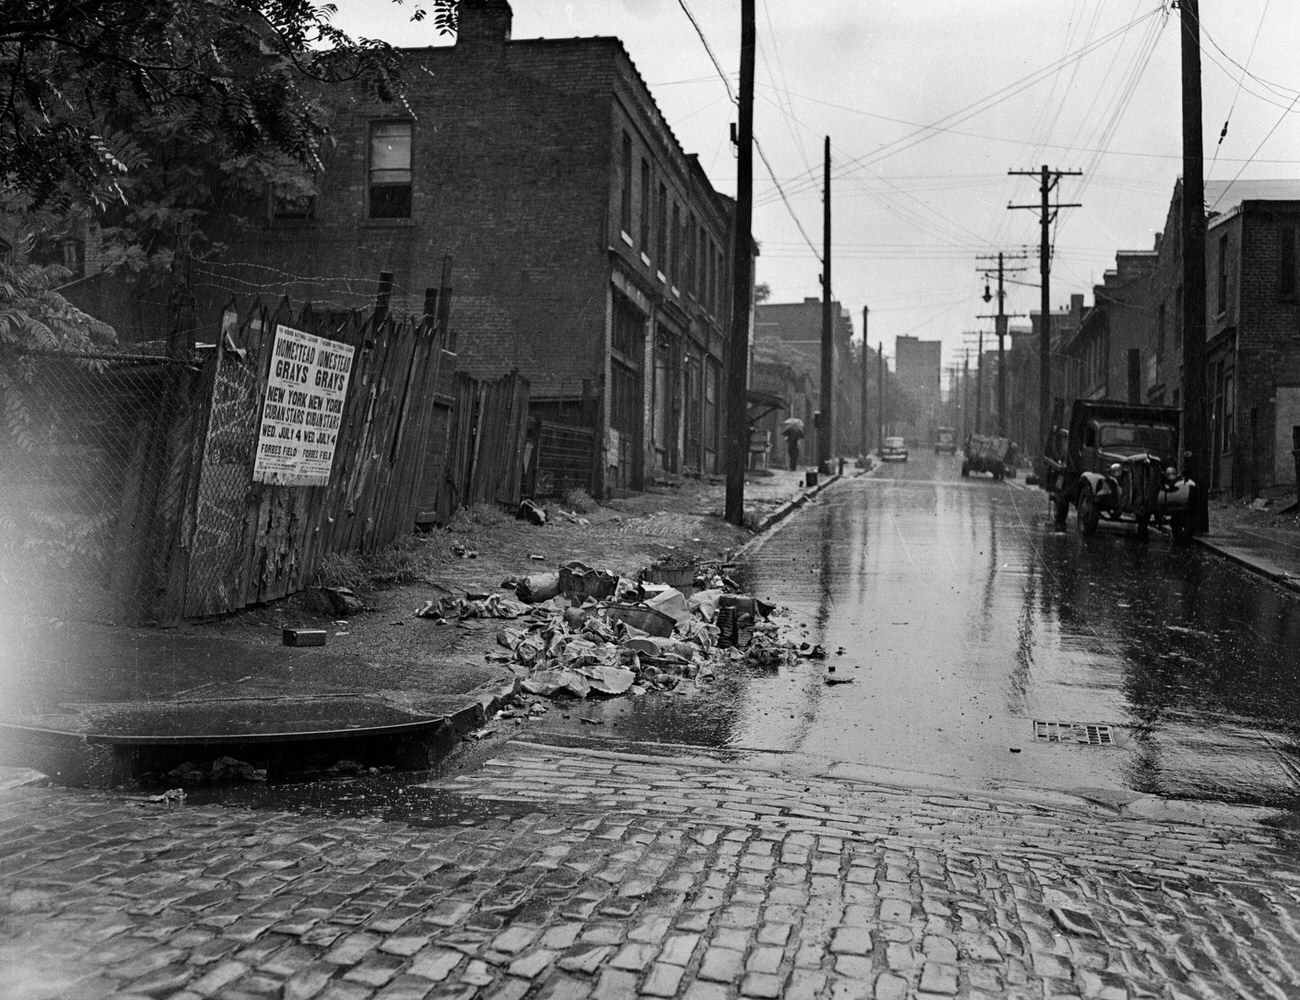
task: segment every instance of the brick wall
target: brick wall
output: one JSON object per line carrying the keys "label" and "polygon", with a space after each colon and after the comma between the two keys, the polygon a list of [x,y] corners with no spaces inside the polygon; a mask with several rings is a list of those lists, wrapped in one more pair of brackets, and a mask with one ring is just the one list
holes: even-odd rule
{"label": "brick wall", "polygon": [[[1300,202],[1246,202],[1239,215],[1211,231],[1210,248],[1216,247],[1220,228],[1228,233],[1231,247],[1240,249],[1230,258],[1230,308],[1235,314],[1237,343],[1235,407],[1237,450],[1242,461],[1242,472],[1234,486],[1237,491],[1295,484],[1294,466],[1291,454],[1291,423],[1297,419],[1294,400],[1300,388],[1300,305],[1294,293],[1287,295],[1280,286],[1279,275],[1284,239],[1295,240],[1300,228]],[[1210,314],[1213,318],[1216,284],[1210,283]],[[1295,267],[1294,243],[1290,259]],[[1211,283],[1217,277],[1212,266]],[[1212,262],[1218,253],[1210,252]]]}

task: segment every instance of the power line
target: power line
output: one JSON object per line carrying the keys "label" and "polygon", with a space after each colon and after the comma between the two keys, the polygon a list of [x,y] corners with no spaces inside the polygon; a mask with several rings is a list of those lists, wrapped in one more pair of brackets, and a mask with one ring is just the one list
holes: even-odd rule
{"label": "power line", "polygon": [[[678,0],[680,7],[688,18],[724,85],[733,104],[738,104],[738,100],[731,87],[730,82],[705,35],[685,0]],[[778,191],[793,221],[815,256],[821,263],[821,258],[794,211],[793,207],[786,196],[756,136],[753,136],[753,145]]]}
{"label": "power line", "polygon": [[812,251],[815,258],[822,264],[822,258],[815,245],[809,237],[782,188],[756,136],[753,141],[754,147],[763,163],[790,215],[804,240]]}
{"label": "power line", "polygon": [[[1134,27],[1160,14],[1164,10],[1162,5],[1082,47],[1068,57],[1058,60],[992,92],[984,97],[928,124],[918,127],[914,132],[887,143],[839,167],[835,176],[840,177],[893,156],[950,129],[952,124],[959,124],[1002,103],[1087,55]],[[816,177],[801,182],[801,191],[816,187]]]}
{"label": "power line", "polygon": [[1241,68],[1241,75],[1218,139],[1208,173],[1212,173],[1222,144],[1228,133],[1229,125],[1246,76],[1247,68],[1253,56],[1270,3],[1266,0],[1245,64]]}
{"label": "power line", "polygon": [[679,5],[688,18],[714,66],[726,89],[729,98],[733,104],[738,104],[738,100],[732,88],[730,81],[698,23],[686,0],[678,0]]}
{"label": "power line", "polygon": [[1245,161],[1237,173],[1219,195],[1213,205],[1209,206],[1211,211],[1221,202],[1231,188],[1241,176],[1254,157],[1263,147],[1280,126],[1295,105],[1300,102],[1300,93],[1297,93],[1296,97],[1257,146],[1252,156]]}

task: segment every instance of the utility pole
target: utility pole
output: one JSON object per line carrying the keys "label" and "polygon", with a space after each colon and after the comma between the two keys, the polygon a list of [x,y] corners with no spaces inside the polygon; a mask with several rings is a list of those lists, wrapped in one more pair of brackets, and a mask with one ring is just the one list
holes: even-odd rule
{"label": "utility pole", "polygon": [[1184,472],[1197,484],[1191,498],[1193,530],[1199,534],[1208,530],[1208,496],[1210,451],[1207,432],[1205,378],[1206,306],[1206,230],[1204,202],[1201,73],[1199,37],[1199,0],[1181,0],[1181,50],[1183,173],[1180,226],[1182,238],[1182,399],[1185,450],[1189,457]]}
{"label": "utility pole", "polygon": [[1040,212],[1040,245],[1041,315],[1039,345],[1040,353],[1040,366],[1038,449],[1045,446],[1049,427],[1051,396],[1050,360],[1051,348],[1050,273],[1051,262],[1050,226],[1059,210],[1064,208],[1081,207],[1080,203],[1050,203],[1051,193],[1063,176],[1081,176],[1081,171],[1053,170],[1043,164],[1039,171],[1007,171],[1011,176],[1038,176],[1040,180],[1040,205],[1009,205],[1008,209],[1028,209]]}
{"label": "utility pole", "polygon": [[[982,315],[977,318],[994,318],[996,323],[995,329],[998,340],[997,405],[997,436],[1007,437],[1006,415],[1005,340],[1007,332],[1007,320],[1011,317],[1005,311],[1004,273],[1020,273],[1024,268],[1005,268],[1004,253],[999,251],[996,258],[997,291],[998,311],[994,316]],[[992,295],[986,282],[983,299],[986,303],[991,300]],[[981,272],[988,278],[994,273],[990,268]],[[1024,254],[1014,255],[1013,260],[1026,259]],[[977,258],[992,260],[991,254]],[[1025,314],[1011,314],[1021,318]]]}
{"label": "utility pole", "polygon": [[983,381],[982,377],[984,358],[983,345],[983,332],[981,329],[978,334],[977,358],[976,391],[974,425],[974,434],[981,434],[981,425],[982,395]]}
{"label": "utility pole", "polygon": [[831,195],[830,140],[828,136],[824,139],[824,193],[823,218],[824,238],[823,245],[821,371],[820,380],[820,424],[818,430],[818,467],[820,472],[829,474],[832,445],[831,429],[833,404],[833,326],[834,320],[832,303],[831,262]]}
{"label": "utility pole", "polygon": [[969,434],[968,392],[969,388],[969,351],[967,347],[963,363],[962,386],[962,417],[961,426],[962,440],[964,443]]}
{"label": "utility pole", "polygon": [[732,251],[733,297],[728,359],[727,428],[725,520],[735,526],[744,524],[744,487],[749,441],[747,388],[749,323],[752,295],[752,197],[753,107],[755,53],[755,0],[741,0],[741,57],[739,91],[736,209]]}
{"label": "utility pole", "polygon": [[869,306],[863,305],[863,312],[862,355],[861,367],[860,444],[860,453],[864,461],[867,454],[869,442],[867,428],[868,412],[868,326]]}
{"label": "utility pole", "polygon": [[885,388],[883,342],[878,342],[878,428],[877,440],[878,452],[883,453]]}

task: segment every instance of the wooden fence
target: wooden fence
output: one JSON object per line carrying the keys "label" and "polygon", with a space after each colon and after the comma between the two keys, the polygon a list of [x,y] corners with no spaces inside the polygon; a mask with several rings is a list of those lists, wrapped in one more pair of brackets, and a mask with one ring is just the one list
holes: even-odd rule
{"label": "wooden fence", "polygon": [[[304,587],[326,554],[374,551],[414,527],[419,485],[423,478],[439,366],[455,359],[441,348],[445,333],[432,322],[314,311],[310,306],[297,310],[282,302],[276,309],[254,304],[240,312],[228,309],[223,339],[205,372],[206,399],[200,396],[202,445],[187,500],[180,556],[186,563],[182,616],[196,617],[281,598]],[[272,349],[281,326],[354,348],[353,360],[329,478],[325,485],[277,485],[253,480],[260,422],[272,367]]]}
{"label": "wooden fence", "polygon": [[[11,586],[48,582],[47,604],[74,597],[91,614],[137,624],[213,615],[284,597],[307,586],[326,555],[373,552],[424,523],[446,523],[457,508],[479,502],[519,503],[529,383],[517,374],[486,382],[455,372],[456,355],[448,349],[447,311],[422,320],[294,308],[286,301],[271,307],[256,302],[227,310],[219,343],[188,360],[88,355],[1,355],[7,377],[0,381],[0,411],[14,418],[0,425],[0,459],[9,472],[0,481],[0,580]],[[278,330],[335,357],[352,350],[345,395],[338,393],[333,457],[311,474],[257,466],[270,432],[276,385],[283,387],[285,351],[275,357]],[[304,444],[315,435],[314,399],[293,404]]]}
{"label": "wooden fence", "polygon": [[461,372],[456,375],[454,417],[449,441],[446,479],[450,486],[450,509],[484,503],[514,506],[519,502],[530,383],[515,372],[494,381],[481,381]]}

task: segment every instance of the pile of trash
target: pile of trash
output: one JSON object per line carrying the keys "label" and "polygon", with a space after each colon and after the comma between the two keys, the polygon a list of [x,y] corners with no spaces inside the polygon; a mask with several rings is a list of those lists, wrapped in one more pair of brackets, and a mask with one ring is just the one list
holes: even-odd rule
{"label": "pile of trash", "polygon": [[502,582],[516,597],[496,594],[480,598],[443,598],[427,602],[415,613],[435,619],[494,618],[514,620],[496,635],[501,652],[488,655],[519,673],[524,692],[543,697],[639,694],[676,691],[686,686],[706,683],[725,665],[741,665],[759,669],[777,668],[795,654],[780,638],[778,626],[769,620],[774,608],[765,602],[735,592],[735,583],[713,570],[695,579],[690,597],[673,585],[625,578],[572,561],[557,572],[537,573]]}

